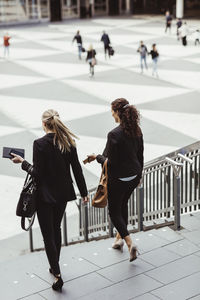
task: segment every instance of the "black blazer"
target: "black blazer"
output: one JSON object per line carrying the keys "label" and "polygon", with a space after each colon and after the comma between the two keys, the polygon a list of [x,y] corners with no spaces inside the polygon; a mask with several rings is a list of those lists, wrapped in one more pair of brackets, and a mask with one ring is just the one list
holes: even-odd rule
{"label": "black blazer", "polygon": [[82,197],[87,196],[88,193],[86,185],[81,166],[78,159],[76,147],[72,147],[70,152],[67,151],[63,153],[53,144],[54,133],[48,133],[43,137],[34,141],[33,150],[33,167],[31,172],[30,164],[26,160],[22,164],[22,169],[33,175],[36,181],[37,185],[38,193],[38,197],[43,201],[50,203],[61,203],[72,200],[76,200],[76,195],[74,190],[73,183],[70,171],[70,165],[71,165],[76,182]]}
{"label": "black blazer", "polygon": [[137,175],[141,178],[143,167],[143,136],[135,137],[128,137],[124,132],[120,124],[119,126],[114,129],[108,133],[107,142],[103,155],[97,155],[97,161],[102,164],[103,164],[106,158],[108,158],[108,176],[112,178],[123,178],[132,176]]}

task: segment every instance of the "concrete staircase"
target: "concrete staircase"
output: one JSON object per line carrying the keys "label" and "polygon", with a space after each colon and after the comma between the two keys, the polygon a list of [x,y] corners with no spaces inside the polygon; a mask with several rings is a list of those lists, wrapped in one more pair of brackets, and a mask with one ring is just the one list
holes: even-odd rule
{"label": "concrete staircase", "polygon": [[45,299],[49,300],[76,299],[90,300],[101,299],[107,300],[114,299],[126,300],[130,299],[145,300],[151,300],[164,299],[169,300],[200,299],[200,212],[195,214],[182,216],[181,224],[184,228],[179,232],[175,232],[168,227],[158,229],[145,232],[140,232],[131,236],[138,247],[141,254],[136,261],[130,263],[128,259],[130,254],[125,246],[123,253],[118,250],[113,250],[111,247],[113,239],[109,239],[74,245],[62,248],[61,257],[61,266],[64,282],[65,282],[62,293],[55,292],[50,288],[54,278],[48,271],[48,264],[44,251],[31,254],[22,255],[12,260],[0,263],[0,288],[1,294],[0,299],[5,300],[14,300],[18,299],[31,300],[40,300]]}

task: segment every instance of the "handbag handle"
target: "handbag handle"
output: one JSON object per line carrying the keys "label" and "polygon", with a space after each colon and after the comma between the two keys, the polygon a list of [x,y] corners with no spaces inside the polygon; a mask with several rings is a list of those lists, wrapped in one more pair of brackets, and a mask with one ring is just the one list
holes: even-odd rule
{"label": "handbag handle", "polygon": [[106,159],[104,163],[102,171],[102,176],[104,173],[104,169],[105,171],[105,175],[107,178],[107,169],[108,159]]}
{"label": "handbag handle", "polygon": [[29,224],[26,228],[25,223],[25,219],[28,219],[24,217],[21,217],[21,228],[26,231],[30,231],[29,230],[32,226],[34,222],[36,214],[35,212],[34,215],[30,218],[28,218]]}

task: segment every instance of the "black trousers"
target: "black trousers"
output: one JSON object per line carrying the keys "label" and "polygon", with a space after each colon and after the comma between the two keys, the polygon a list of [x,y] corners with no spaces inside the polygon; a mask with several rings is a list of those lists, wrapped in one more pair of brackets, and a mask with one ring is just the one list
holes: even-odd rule
{"label": "black trousers", "polygon": [[66,208],[66,203],[57,205],[53,205],[45,202],[43,201],[38,201],[37,206],[37,214],[40,227],[44,242],[47,256],[50,266],[54,273],[55,274],[60,274],[59,260],[60,256],[61,244],[61,224],[62,218]]}
{"label": "black trousers", "polygon": [[186,46],[187,44],[187,36],[183,36],[185,37],[182,37],[182,42],[183,46]]}
{"label": "black trousers", "polygon": [[105,55],[106,55],[108,51],[108,55],[110,58],[110,55],[109,50],[110,46],[106,44],[104,44],[104,51]]}
{"label": "black trousers", "polygon": [[140,182],[140,178],[138,175],[136,178],[130,181],[126,182],[122,181],[118,179],[108,179],[108,203],[109,213],[112,223],[119,233],[122,239],[128,235],[129,235],[129,233],[127,229],[128,221],[128,201],[132,193],[139,183]]}

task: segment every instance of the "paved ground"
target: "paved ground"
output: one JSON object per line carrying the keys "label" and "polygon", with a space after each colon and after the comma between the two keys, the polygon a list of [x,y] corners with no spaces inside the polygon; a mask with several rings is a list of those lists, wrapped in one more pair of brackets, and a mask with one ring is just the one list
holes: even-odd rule
{"label": "paved ground", "polygon": [[200,300],[200,213],[197,213],[192,216],[182,216],[181,220],[184,229],[179,232],[175,232],[171,229],[167,227],[161,229],[133,234],[133,239],[138,246],[141,254],[135,262],[129,264],[128,257],[128,252],[125,246],[123,254],[118,250],[113,250],[111,247],[113,240],[109,239],[96,242],[92,242],[65,247],[61,250],[61,266],[64,282],[65,282],[62,294],[52,291],[51,286],[53,278],[48,272],[48,264],[44,252],[36,253],[22,256],[12,261],[0,264],[0,277],[1,299],[10,300],[40,300],[44,299],[49,300],[75,299],[88,300],[134,299],[141,300],[154,300],[158,299],[169,300],[184,300],[189,299]]}
{"label": "paved ground", "polygon": [[[164,35],[164,28],[163,19],[150,17],[134,19],[102,19],[71,21],[65,23],[49,25],[14,27],[8,30],[12,37],[11,44],[10,58],[5,60],[3,56],[3,48],[0,53],[0,149],[4,146],[12,146],[26,148],[26,158],[31,161],[33,140],[42,135],[40,117],[42,112],[48,108],[57,108],[65,122],[80,138],[78,142],[79,155],[81,160],[89,153],[94,152],[98,153],[103,151],[107,134],[115,125],[110,113],[110,102],[117,97],[125,97],[140,109],[142,117],[141,125],[144,133],[145,147],[145,161],[169,152],[200,139],[199,138],[200,114],[199,93],[200,71],[200,47],[194,47],[192,34],[189,38],[189,45],[185,49],[176,39],[175,26],[170,34]],[[0,202],[0,239],[9,237],[20,232],[19,220],[15,216],[16,201],[23,182],[24,173],[17,166],[11,165],[10,161],[0,158],[0,197],[4,200]],[[157,42],[160,55],[159,66],[159,79],[152,77],[151,72],[151,58],[148,59],[149,70],[142,76],[138,68],[139,58],[137,53],[138,43],[142,38],[150,50],[152,42]],[[72,38],[77,29],[81,30],[85,49],[92,42],[97,52],[97,60],[96,73],[94,79],[88,78],[88,66],[85,62],[84,54],[82,61],[78,61],[76,45],[71,44]],[[109,33],[116,55],[110,60],[104,60],[102,45],[99,41],[103,28]],[[87,179],[88,187],[96,185],[101,167],[94,164],[83,168]],[[188,21],[191,32],[200,26],[200,21]],[[75,214],[75,209],[73,205],[68,207],[68,214]],[[4,32],[1,28],[0,35]]]}

